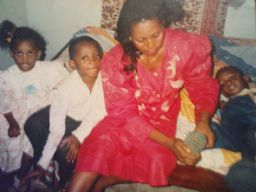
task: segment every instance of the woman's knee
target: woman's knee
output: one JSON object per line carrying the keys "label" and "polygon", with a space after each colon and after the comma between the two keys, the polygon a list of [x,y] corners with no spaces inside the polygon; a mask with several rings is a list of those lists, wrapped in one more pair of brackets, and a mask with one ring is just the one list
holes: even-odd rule
{"label": "woman's knee", "polygon": [[96,173],[92,172],[75,172],[68,187],[67,192],[85,192],[90,191],[90,190],[96,182],[99,177],[100,176]]}

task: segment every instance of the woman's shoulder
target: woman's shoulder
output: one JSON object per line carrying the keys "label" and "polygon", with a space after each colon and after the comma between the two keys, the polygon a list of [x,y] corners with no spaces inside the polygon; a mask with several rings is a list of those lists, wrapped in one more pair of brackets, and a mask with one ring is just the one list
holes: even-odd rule
{"label": "woman's shoulder", "polygon": [[122,65],[122,63],[124,52],[122,46],[119,44],[117,45],[110,50],[109,52],[105,53],[105,54],[102,60],[102,70],[105,70],[107,68],[109,69],[113,67],[114,68],[118,67],[118,66]]}
{"label": "woman's shoulder", "polygon": [[117,44],[117,45],[113,47],[110,51],[105,53],[103,59],[114,58],[112,57],[117,58],[119,57],[120,58],[123,56],[124,52],[122,47],[121,44]]}
{"label": "woman's shoulder", "polygon": [[178,38],[186,40],[192,39],[196,39],[209,40],[208,36],[207,35],[194,33],[184,31],[180,30],[173,29],[169,28],[166,29],[166,34],[174,38]]}
{"label": "woman's shoulder", "polygon": [[185,53],[189,56],[191,54],[202,55],[209,54],[212,48],[212,46],[208,37],[205,35],[198,34],[186,32],[184,31],[175,30],[171,29],[167,29],[166,32],[166,39],[165,39],[168,49],[172,49],[174,48],[179,52],[183,54],[184,53]]}
{"label": "woman's shoulder", "polygon": [[166,29],[166,38],[170,40],[172,42],[176,42],[180,44],[180,45],[189,44],[193,44],[191,45],[198,44],[208,44],[210,43],[209,39],[207,35],[199,34],[188,32],[183,31],[179,30],[170,29]]}

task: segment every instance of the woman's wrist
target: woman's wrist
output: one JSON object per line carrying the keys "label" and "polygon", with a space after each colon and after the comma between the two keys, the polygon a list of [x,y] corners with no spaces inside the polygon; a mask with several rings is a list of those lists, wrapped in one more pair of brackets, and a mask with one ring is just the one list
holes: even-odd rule
{"label": "woman's wrist", "polygon": [[160,144],[161,145],[170,149],[172,149],[174,144],[174,138],[169,138],[171,137],[167,136],[159,131],[160,130],[154,129],[150,132],[149,137],[150,139]]}
{"label": "woman's wrist", "polygon": [[176,138],[169,138],[166,140],[166,144],[167,148],[171,149],[172,150],[174,145],[175,139]]}

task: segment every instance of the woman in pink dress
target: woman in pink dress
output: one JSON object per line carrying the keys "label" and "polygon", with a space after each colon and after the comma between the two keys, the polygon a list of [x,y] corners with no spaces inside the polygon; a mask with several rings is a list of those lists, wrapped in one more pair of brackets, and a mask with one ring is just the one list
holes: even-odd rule
{"label": "woman in pink dress", "polygon": [[121,43],[115,47],[103,58],[102,69],[103,84],[106,107],[108,114],[103,120],[99,122],[81,146],[77,161],[76,170],[68,189],[73,192],[94,190],[98,191],[108,185],[118,182],[115,178],[132,182],[146,183],[152,186],[163,186],[168,185],[168,178],[176,167],[176,161],[189,165],[194,165],[200,159],[200,155],[192,153],[183,141],[175,138],[177,116],[180,110],[180,99],[179,92],[184,86],[188,91],[191,99],[195,105],[196,121],[196,131],[203,133],[208,139],[207,148],[214,145],[214,135],[209,126],[209,120],[216,106],[218,94],[218,83],[210,77],[211,69],[211,60],[210,56],[211,46],[207,37],[165,28],[172,22],[179,18],[183,13],[181,6],[178,1],[152,0],[126,0],[121,11],[117,26],[116,39]]}

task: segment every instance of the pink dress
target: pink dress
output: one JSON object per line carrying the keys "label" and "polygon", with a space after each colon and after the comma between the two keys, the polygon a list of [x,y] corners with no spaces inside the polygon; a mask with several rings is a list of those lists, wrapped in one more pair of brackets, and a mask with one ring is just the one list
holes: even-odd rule
{"label": "pink dress", "polygon": [[90,171],[109,176],[117,176],[134,182],[147,183],[153,186],[163,186],[168,184],[168,177],[173,171],[176,166],[176,157],[172,151],[149,139],[148,135],[154,127],[171,138],[175,136],[177,116],[180,109],[180,100],[179,93],[182,87],[186,87],[189,93],[191,100],[196,104],[196,114],[201,111],[208,111],[213,113],[216,105],[218,94],[218,87],[217,82],[210,77],[211,67],[211,60],[210,56],[211,46],[207,37],[188,33],[175,31],[168,29],[165,32],[164,49],[165,51],[162,66],[158,71],[146,71],[139,62],[137,65],[137,72],[128,74],[123,71],[124,65],[127,65],[127,61],[123,57],[123,50],[119,44],[109,52],[104,58],[102,64],[102,70],[103,84],[106,107],[108,114],[103,120],[98,123],[91,133],[85,140],[81,146],[77,162],[76,171]]}

